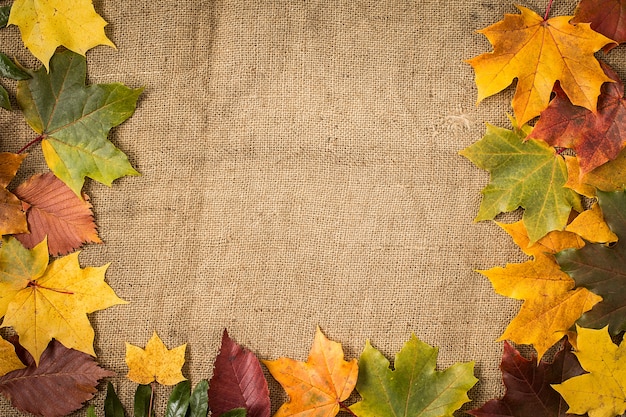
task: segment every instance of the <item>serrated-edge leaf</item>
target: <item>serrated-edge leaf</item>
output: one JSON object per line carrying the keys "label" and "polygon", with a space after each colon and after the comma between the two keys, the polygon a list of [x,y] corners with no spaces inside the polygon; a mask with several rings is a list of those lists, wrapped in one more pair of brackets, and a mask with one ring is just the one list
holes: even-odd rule
{"label": "serrated-edge leaf", "polygon": [[175,385],[169,398],[166,409],[166,417],[185,417],[186,414],[189,407],[191,386],[189,380],[185,380]]}
{"label": "serrated-edge leaf", "polygon": [[209,385],[207,380],[201,380],[196,386],[193,391],[190,398],[190,413],[189,417],[207,417],[208,411],[208,389]]}

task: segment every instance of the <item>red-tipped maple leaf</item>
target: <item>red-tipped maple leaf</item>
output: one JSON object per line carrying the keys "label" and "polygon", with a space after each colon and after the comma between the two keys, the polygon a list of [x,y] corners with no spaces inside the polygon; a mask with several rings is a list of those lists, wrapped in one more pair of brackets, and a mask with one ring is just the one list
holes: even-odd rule
{"label": "red-tipped maple leaf", "polygon": [[43,353],[38,367],[30,354],[19,344],[16,337],[10,341],[15,345],[17,355],[27,367],[23,369],[10,372],[0,378],[0,391],[12,404],[16,409],[45,417],[62,417],[81,407],[84,402],[92,398],[97,391],[96,386],[101,379],[115,374],[98,366],[93,357],[84,353],[72,349],[68,349],[54,339]]}
{"label": "red-tipped maple leaf", "polygon": [[17,187],[14,191],[15,195],[22,200],[26,214],[30,233],[18,234],[14,236],[26,247],[32,250],[47,234],[49,253],[54,256],[65,255],[75,250],[84,243],[102,243],[98,236],[90,204],[86,195],[84,200],[80,198],[64,183],[51,173],[35,175]]}
{"label": "red-tipped maple leaf", "polygon": [[558,393],[550,385],[562,382],[567,379],[584,373],[576,357],[571,351],[571,345],[565,340],[561,349],[556,355],[552,363],[541,361],[537,366],[537,359],[534,355],[530,360],[526,359],[513,347],[508,342],[504,342],[504,351],[500,368],[503,374],[503,381],[507,389],[503,398],[490,400],[481,407],[467,412],[478,417],[565,417],[568,406]]}
{"label": "red-tipped maple leaf", "polygon": [[605,64],[601,63],[606,75],[617,82],[603,84],[598,101],[597,114],[593,113],[585,108],[573,105],[560,87],[555,85],[554,91],[556,95],[546,110],[541,113],[541,117],[527,139],[541,139],[553,146],[573,148],[579,159],[581,174],[586,173],[603,164],[616,158],[620,152],[626,145],[626,101],[624,97],[624,86],[615,71]]}
{"label": "red-tipped maple leaf", "polygon": [[[595,31],[621,44],[626,41],[626,1],[622,0],[582,0],[577,7],[571,23],[575,24],[580,23],[590,23],[591,28]],[[603,49],[606,53],[616,46],[615,44],[608,44]]]}
{"label": "red-tipped maple leaf", "polygon": [[271,412],[268,387],[258,360],[253,353],[244,349],[233,341],[224,330],[220,352],[215,361],[215,366],[213,376],[210,381],[209,390],[209,405],[212,415],[218,417],[222,414],[237,408],[245,408],[247,417],[269,417]]}

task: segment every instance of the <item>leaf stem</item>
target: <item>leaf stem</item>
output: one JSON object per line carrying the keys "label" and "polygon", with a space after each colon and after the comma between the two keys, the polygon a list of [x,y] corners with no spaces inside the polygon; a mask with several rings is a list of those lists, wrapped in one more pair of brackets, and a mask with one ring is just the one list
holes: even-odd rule
{"label": "leaf stem", "polygon": [[149,404],[148,413],[148,417],[153,417],[152,411],[153,412],[154,393],[154,388],[155,382],[152,382],[150,385],[151,391]]}
{"label": "leaf stem", "polygon": [[356,417],[358,416],[347,406],[342,402],[341,401],[339,402],[340,408],[341,409],[342,409],[351,415],[351,416]]}
{"label": "leaf stem", "polygon": [[544,22],[548,20],[548,18],[551,8],[553,1],[554,0],[549,0],[544,17]]}
{"label": "leaf stem", "polygon": [[59,289],[52,288],[44,286],[41,285],[36,282],[31,280],[26,286],[31,288],[33,287],[41,289],[45,289],[51,291],[63,294],[71,295],[75,294],[72,292]]}
{"label": "leaf stem", "polygon": [[17,154],[21,154],[33,145],[41,141],[47,137],[48,136],[44,133],[42,133],[34,139],[28,143],[18,151],[17,150]]}

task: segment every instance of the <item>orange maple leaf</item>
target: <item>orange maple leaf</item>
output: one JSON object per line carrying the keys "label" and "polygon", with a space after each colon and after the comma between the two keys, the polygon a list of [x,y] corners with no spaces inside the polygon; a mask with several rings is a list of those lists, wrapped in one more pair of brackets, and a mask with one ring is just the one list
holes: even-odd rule
{"label": "orange maple leaf", "polygon": [[553,87],[557,80],[573,104],[584,107],[595,112],[601,84],[613,81],[605,75],[593,54],[607,44],[615,43],[610,39],[593,31],[588,24],[581,23],[576,25],[569,24],[572,16],[560,16],[546,20],[531,10],[518,5],[521,15],[506,14],[504,19],[477,32],[485,35],[494,48],[493,52],[482,54],[467,61],[475,69],[478,92],[478,102],[501,91],[512,83],[514,78],[518,79],[517,87],[512,103],[516,118],[521,125],[539,115],[548,105]]}
{"label": "orange maple leaf", "polygon": [[296,415],[302,413],[308,417],[333,417],[338,413],[342,401],[346,400],[354,389],[357,381],[358,371],[357,360],[344,361],[341,344],[328,340],[318,327],[315,337],[307,362],[302,362],[287,358],[282,358],[272,361],[263,361],[272,375],[283,387],[291,399],[281,406],[273,417],[283,417]]}

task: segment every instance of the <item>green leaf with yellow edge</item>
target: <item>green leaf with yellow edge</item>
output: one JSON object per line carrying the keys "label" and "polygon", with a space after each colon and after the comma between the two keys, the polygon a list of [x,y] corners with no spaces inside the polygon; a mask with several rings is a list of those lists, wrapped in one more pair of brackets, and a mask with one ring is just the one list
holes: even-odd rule
{"label": "green leaf with yellow edge", "polygon": [[512,131],[487,124],[486,136],[459,153],[481,168],[490,171],[492,181],[482,190],[483,198],[475,221],[492,219],[500,213],[513,211],[520,207],[525,209],[523,219],[532,244],[553,230],[564,230],[572,208],[582,212],[580,198],[573,190],[564,187],[567,180],[567,172],[564,160],[554,149],[541,141],[531,140],[524,141],[529,129],[528,127]]}
{"label": "green leaf with yellow edge", "polygon": [[115,179],[128,175],[140,175],[131,166],[126,155],[112,144],[107,138],[110,129],[120,124],[132,115],[142,89],[131,89],[121,84],[101,84],[85,86],[86,62],[84,57],[69,51],[54,55],[50,63],[50,74],[42,68],[30,72],[32,79],[18,82],[17,99],[28,123],[34,131],[40,135],[44,156],[50,169],[79,196],[86,176],[110,186]]}
{"label": "green leaf with yellow edge", "polygon": [[38,365],[41,355],[53,338],[62,343],[65,347],[77,350],[95,356],[93,348],[94,331],[86,314],[126,302],[118,297],[104,280],[105,272],[108,266],[81,268],[78,261],[79,252],[57,259],[48,265],[48,252],[46,239],[30,251],[13,238],[4,239],[0,252],[0,315],[4,316],[2,327],[12,327],[19,336],[21,345],[29,351]]}
{"label": "green leaf with yellow edge", "polygon": [[435,371],[438,350],[421,341],[413,334],[395,357],[394,369],[390,369],[390,362],[367,341],[359,360],[359,371],[356,389],[363,399],[349,408],[359,417],[441,417],[450,416],[464,404],[470,400],[466,393],[479,381],[473,376],[474,363],[457,363],[442,371]]}
{"label": "green leaf with yellow edge", "polygon": [[568,413],[581,414],[588,413],[589,417],[613,417],[623,414],[626,410],[626,362],[624,358],[626,354],[626,344],[622,342],[619,347],[613,343],[606,327],[598,330],[588,329],[577,326],[577,348],[575,353],[583,369],[588,373],[571,378],[560,384],[551,385],[565,400],[569,406]]}
{"label": "green leaf with yellow edge", "polygon": [[169,351],[165,345],[155,331],[147,343],[145,349],[126,343],[126,362],[129,368],[127,376],[131,381],[141,384],[149,384],[155,381],[163,385],[175,385],[182,381],[186,380],[182,374],[181,370],[185,360],[186,343]]}
{"label": "green leaf with yellow edge", "polygon": [[25,46],[30,50],[33,55],[37,58],[48,68],[49,61],[59,46],[63,46],[70,50],[82,55],[88,50],[98,45],[106,45],[114,47],[113,43],[108,39],[104,31],[107,22],[96,13],[91,0],[14,0],[7,23],[18,26]]}
{"label": "green leaf with yellow edge", "polygon": [[626,183],[626,149],[623,149],[615,159],[606,163],[583,175],[581,173],[578,159],[574,157],[566,157],[568,172],[568,180],[566,186],[587,197],[596,197],[596,189],[607,192],[618,191],[624,190]]}
{"label": "green leaf with yellow edge", "polygon": [[0,338],[0,377],[10,372],[20,369],[22,369],[26,367],[21,361],[15,352],[15,348],[13,344],[2,338]]}
{"label": "green leaf with yellow edge", "polygon": [[563,337],[584,312],[591,310],[593,306],[601,301],[601,297],[584,288],[576,288],[573,280],[561,270],[552,256],[537,254],[534,260],[529,261],[519,264],[508,264],[505,268],[497,267],[484,271],[478,271],[490,280],[496,293],[512,298],[525,300],[517,316],[512,320],[499,340],[510,340],[516,343],[533,345],[540,359],[546,351]]}

